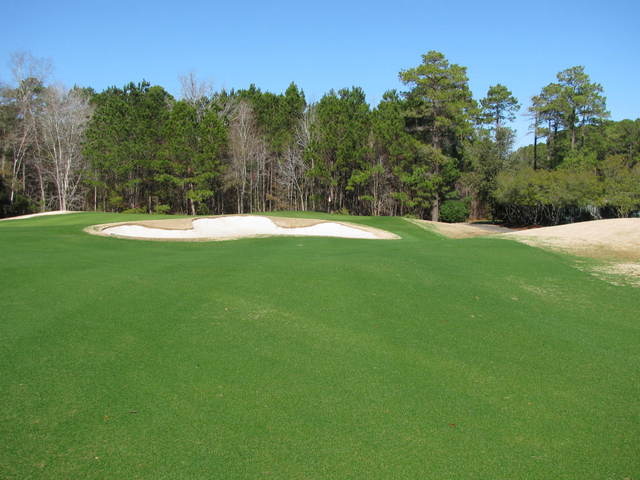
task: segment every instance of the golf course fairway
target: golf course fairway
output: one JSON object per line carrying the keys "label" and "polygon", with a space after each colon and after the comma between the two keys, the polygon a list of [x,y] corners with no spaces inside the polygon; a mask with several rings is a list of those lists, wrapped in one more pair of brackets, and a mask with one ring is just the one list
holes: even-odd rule
{"label": "golf course fairway", "polygon": [[218,242],[159,242],[100,237],[82,232],[90,225],[165,217],[90,213],[41,217],[0,223],[0,473],[1,479],[465,479],[640,479],[640,289],[610,284],[576,267],[576,258],[497,238],[447,239],[397,217],[354,217],[284,212],[269,215],[328,219],[366,225],[393,232],[402,238],[394,241],[304,237],[255,238]]}

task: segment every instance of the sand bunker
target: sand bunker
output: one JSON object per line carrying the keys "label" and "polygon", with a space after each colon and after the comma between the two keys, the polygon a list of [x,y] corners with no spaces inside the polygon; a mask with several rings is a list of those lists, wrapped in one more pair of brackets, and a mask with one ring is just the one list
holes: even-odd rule
{"label": "sand bunker", "polygon": [[56,215],[76,213],[80,213],[77,211],[59,210],[57,211],[53,211],[24,215],[4,218],[0,219],[0,221],[18,220],[31,218],[43,216]]}
{"label": "sand bunker", "polygon": [[124,238],[177,241],[226,240],[251,237],[274,236],[310,236],[335,237],[359,239],[398,239],[398,236],[389,232],[371,227],[344,222],[340,222],[309,219],[293,219],[277,217],[253,216],[232,216],[206,217],[199,218],[156,220],[91,226],[86,231],[93,234]]}

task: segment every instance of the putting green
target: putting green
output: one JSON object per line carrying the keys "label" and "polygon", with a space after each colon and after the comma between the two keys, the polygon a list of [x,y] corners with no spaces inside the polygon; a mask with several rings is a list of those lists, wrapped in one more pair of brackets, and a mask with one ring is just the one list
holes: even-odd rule
{"label": "putting green", "polygon": [[0,406],[0,479],[130,478],[169,479],[213,478],[434,479],[634,479],[640,471],[640,353],[639,290],[611,285],[574,267],[574,258],[502,239],[482,238],[450,240],[398,218],[346,217],[312,214],[306,217],[353,222],[397,233],[402,239],[389,242],[351,239],[280,237],[206,243],[143,242],[87,235],[82,230],[90,225],[157,218],[148,216],[84,213],[0,223]]}

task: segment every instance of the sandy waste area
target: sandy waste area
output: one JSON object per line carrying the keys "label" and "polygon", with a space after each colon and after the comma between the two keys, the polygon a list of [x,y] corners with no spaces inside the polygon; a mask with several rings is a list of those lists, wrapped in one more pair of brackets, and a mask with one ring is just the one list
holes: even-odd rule
{"label": "sandy waste area", "polygon": [[449,238],[459,239],[513,232],[512,229],[507,228],[496,225],[484,224],[458,223],[452,223],[436,222],[427,220],[411,219],[407,218],[407,220],[424,228],[435,230],[436,232]]}
{"label": "sandy waste area", "polygon": [[99,225],[88,228],[87,232],[100,235],[126,238],[164,240],[226,240],[251,237],[274,236],[307,236],[336,237],[358,239],[395,239],[399,237],[389,232],[371,227],[342,222],[306,219],[293,219],[278,217],[252,216],[231,216],[208,217],[189,219],[176,219],[158,220]]}
{"label": "sandy waste area", "polygon": [[631,284],[640,286],[640,218],[621,218],[589,221],[557,226],[519,230],[514,230],[494,225],[471,224],[467,223],[451,224],[412,219],[411,222],[432,230],[450,238],[465,238],[487,236],[516,240],[530,245],[603,261],[603,263],[592,270],[595,275],[601,276],[610,275],[627,277]]}
{"label": "sandy waste area", "polygon": [[619,259],[640,260],[640,218],[613,219],[599,220],[517,231],[503,236],[515,239],[531,245],[552,248],[583,256],[606,259],[615,258]]}

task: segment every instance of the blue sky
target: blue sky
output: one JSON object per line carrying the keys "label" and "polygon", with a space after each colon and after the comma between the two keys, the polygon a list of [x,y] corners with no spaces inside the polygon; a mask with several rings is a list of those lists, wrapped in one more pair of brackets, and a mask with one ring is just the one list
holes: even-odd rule
{"label": "blue sky", "polygon": [[[640,118],[640,3],[636,0],[583,1],[566,0],[526,2],[510,1],[341,1],[210,2],[86,1],[2,1],[3,21],[0,40],[0,80],[9,81],[8,61],[11,51],[26,50],[38,57],[50,57],[55,66],[54,78],[64,84],[90,86],[98,90],[143,79],[163,86],[174,95],[179,95],[178,76],[194,70],[199,78],[210,80],[216,88],[243,88],[252,83],[263,89],[281,93],[292,80],[304,89],[308,100],[317,100],[331,88],[362,86],[370,103],[375,106],[385,90],[392,88],[403,89],[398,80],[398,71],[418,65],[423,52],[440,50],[450,62],[466,66],[474,97],[482,98],[490,85],[501,83],[510,88],[526,109],[530,97],[555,78],[556,72],[575,65],[584,65],[592,80],[603,85],[612,119]],[[513,126],[518,130],[518,144],[528,144],[527,119],[521,115]]]}

